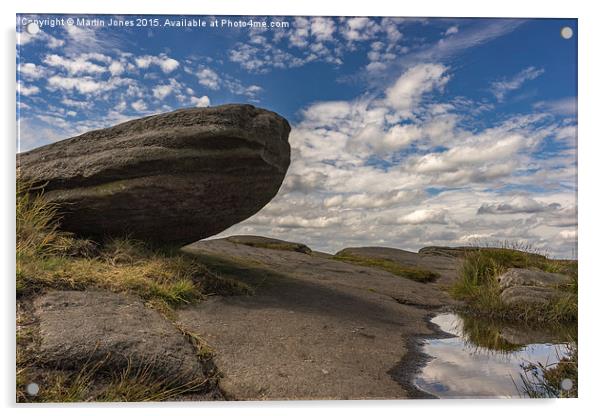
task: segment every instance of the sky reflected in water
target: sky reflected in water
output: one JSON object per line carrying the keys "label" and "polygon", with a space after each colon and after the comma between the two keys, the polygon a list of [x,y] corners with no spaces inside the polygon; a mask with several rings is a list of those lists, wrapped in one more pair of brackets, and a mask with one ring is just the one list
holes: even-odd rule
{"label": "sky reflected in water", "polygon": [[556,363],[559,356],[567,355],[567,344],[533,343],[518,347],[513,352],[499,351],[476,345],[467,340],[463,332],[464,325],[463,318],[453,313],[444,313],[437,316],[431,320],[444,331],[455,336],[447,339],[431,339],[426,341],[422,351],[433,358],[416,377],[415,383],[421,389],[440,398],[499,398],[520,397],[517,387],[522,385],[520,374],[522,374],[521,364],[527,362]]}

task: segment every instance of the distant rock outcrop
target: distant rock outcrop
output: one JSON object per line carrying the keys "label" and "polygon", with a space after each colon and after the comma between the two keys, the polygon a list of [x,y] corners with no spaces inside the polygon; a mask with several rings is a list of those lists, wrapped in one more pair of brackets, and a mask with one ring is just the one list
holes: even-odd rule
{"label": "distant rock outcrop", "polygon": [[226,238],[226,240],[236,244],[241,244],[261,248],[280,250],[300,252],[306,254],[311,254],[312,250],[307,245],[300,243],[292,242],[271,238],[259,236],[247,235],[239,235]]}
{"label": "distant rock outcrop", "polygon": [[444,256],[456,258],[460,258],[465,256],[468,252],[473,251],[479,250],[479,247],[462,246],[458,247],[432,246],[427,246],[419,250],[419,253],[425,255],[440,256]]}
{"label": "distant rock outcrop", "polygon": [[400,249],[385,247],[348,247],[336,253],[335,257],[342,260],[350,260],[356,263],[372,264],[375,266],[383,266],[393,272],[398,271],[398,275],[414,276],[415,280],[427,282],[437,280],[439,283],[448,284],[455,280],[457,276],[457,268],[459,264],[458,258],[435,252],[425,251],[422,249],[417,253]]}
{"label": "distant rock outcrop", "polygon": [[290,162],[289,123],[276,113],[246,105],[233,105],[206,108],[184,109],[134,120],[108,128],[89,132],[79,136],[35,149],[18,155],[18,166],[21,178],[44,188],[46,197],[61,207],[61,228],[84,236],[96,237],[125,235],[152,242],[185,244],[216,234],[256,213],[277,194]]}

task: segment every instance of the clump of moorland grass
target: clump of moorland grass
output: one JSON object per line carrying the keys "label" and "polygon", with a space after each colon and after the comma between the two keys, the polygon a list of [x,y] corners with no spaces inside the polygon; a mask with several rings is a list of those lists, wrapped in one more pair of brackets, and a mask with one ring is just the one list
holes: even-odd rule
{"label": "clump of moorland grass", "polygon": [[384,258],[367,257],[343,251],[333,256],[332,259],[358,265],[377,268],[386,271],[395,275],[413,280],[422,283],[432,282],[440,276],[438,273],[418,267],[414,267],[404,266],[392,260]]}
{"label": "clump of moorland grass", "polygon": [[210,272],[193,258],[185,255],[169,255],[157,250],[148,249],[138,242],[125,239],[109,241],[95,257],[76,257],[65,255],[38,253],[32,255],[28,253],[20,253],[17,266],[17,296],[24,296],[37,293],[46,288],[69,290],[82,290],[91,286],[105,288],[113,291],[133,293],[148,301],[154,300],[161,301],[172,307],[192,302],[203,298],[204,288],[207,285],[222,287],[219,283],[222,279]]}
{"label": "clump of moorland grass", "polygon": [[521,366],[523,372],[520,376],[521,382],[520,386],[515,384],[520,395],[532,398],[573,398],[578,397],[578,348],[576,343],[568,345],[568,354],[562,357],[557,353],[558,362],[550,363],[526,363]]}
{"label": "clump of moorland grass", "polygon": [[[107,371],[103,366],[105,362],[101,361],[86,363],[82,368],[74,372],[56,371],[40,371],[33,368],[24,368],[17,372],[17,402],[67,403],[72,402],[147,402],[164,401],[180,397],[185,394],[197,392],[206,392],[214,388],[216,381],[216,374],[185,381],[173,376],[169,377],[161,376],[155,373],[152,361],[140,366],[133,367],[130,361],[124,369]],[[27,391],[27,385],[34,379],[40,388],[36,395],[30,395]]]}
{"label": "clump of moorland grass", "polygon": [[41,188],[35,188],[28,182],[18,178],[16,188],[16,243],[17,261],[20,255],[42,255],[61,254],[67,251],[72,243],[72,236],[68,233],[59,231],[58,224],[57,205],[45,199]]}
{"label": "clump of moorland grass", "polygon": [[[468,310],[484,317],[530,322],[534,321],[547,322],[564,322],[577,320],[577,261],[550,259],[536,252],[529,251],[529,247],[512,246],[480,248],[466,252],[459,271],[459,278],[451,288],[451,292],[453,296],[466,302]],[[560,288],[560,295],[548,303],[509,305],[504,304],[501,299],[501,291],[497,278],[510,268],[533,268],[548,272],[562,273],[571,276],[571,283]]]}

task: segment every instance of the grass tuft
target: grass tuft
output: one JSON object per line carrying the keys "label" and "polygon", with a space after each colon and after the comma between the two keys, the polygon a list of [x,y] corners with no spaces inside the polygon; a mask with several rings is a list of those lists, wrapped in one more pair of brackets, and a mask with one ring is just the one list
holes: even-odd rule
{"label": "grass tuft", "polygon": [[[488,247],[467,252],[459,271],[459,278],[451,288],[451,292],[454,297],[466,302],[468,310],[480,316],[495,319],[515,320],[529,322],[535,321],[544,322],[564,322],[577,320],[577,261],[550,259],[536,252],[523,251],[515,248],[503,247]],[[561,288],[561,295],[546,304],[529,304],[509,306],[503,303],[500,296],[501,290],[496,278],[510,268],[533,268],[548,272],[562,273],[571,276],[571,283]]]}
{"label": "grass tuft", "polygon": [[438,278],[439,274],[423,268],[403,266],[392,260],[384,258],[367,257],[354,254],[346,253],[343,251],[332,257],[333,259],[353,264],[381,269],[398,276],[410,279],[422,283],[432,282]]}
{"label": "grass tuft", "polygon": [[[523,372],[520,376],[522,386],[518,386],[515,381],[517,389],[521,395],[531,398],[574,398],[578,397],[578,348],[576,343],[569,345],[568,355],[562,357],[557,353],[558,360],[553,363],[526,363],[521,366]],[[568,384],[563,387],[563,381]]]}
{"label": "grass tuft", "polygon": [[16,248],[17,254],[24,253],[42,255],[67,253],[73,242],[71,234],[59,231],[57,214],[58,206],[47,201],[40,188],[35,188],[28,182],[18,178],[16,186],[16,229],[17,243]]}
{"label": "grass tuft", "polygon": [[[211,377],[201,377],[188,381],[175,377],[166,377],[157,375],[152,361],[140,366],[134,367],[130,360],[126,367],[120,370],[104,371],[104,360],[87,363],[76,372],[46,371],[36,377],[25,368],[17,373],[17,402],[63,403],[72,402],[147,402],[164,401],[176,398],[188,393],[208,391],[216,381]],[[38,395],[30,396],[27,392],[27,384],[31,380],[37,380],[40,389]]]}

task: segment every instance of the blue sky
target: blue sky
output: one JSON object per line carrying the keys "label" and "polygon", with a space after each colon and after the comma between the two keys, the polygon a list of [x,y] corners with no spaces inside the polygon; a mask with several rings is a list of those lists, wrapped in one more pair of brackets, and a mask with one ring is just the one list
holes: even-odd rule
{"label": "blue sky", "polygon": [[[41,31],[35,35],[25,33],[18,17],[17,31],[19,146],[22,151],[129,119],[183,107],[246,102],[278,112],[291,122],[292,163],[279,195],[258,214],[222,234],[259,234],[302,241],[317,249],[332,251],[351,245],[385,245],[415,250],[429,244],[486,244],[505,241],[527,243],[554,256],[576,256],[577,22],[573,19],[455,19],[299,17],[186,17],[208,22],[218,19],[219,27],[191,28],[164,27],[165,20],[178,21],[180,16],[86,16],[103,21],[106,26],[50,25],[42,19],[77,17],[73,16],[21,15],[28,19],[40,19]],[[137,22],[137,18],[158,19],[157,27],[108,27],[110,20]],[[221,27],[221,20],[267,22],[267,29]],[[573,28],[573,38],[566,39],[559,35],[563,26]],[[270,28],[272,22],[289,27]]]}

